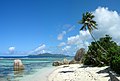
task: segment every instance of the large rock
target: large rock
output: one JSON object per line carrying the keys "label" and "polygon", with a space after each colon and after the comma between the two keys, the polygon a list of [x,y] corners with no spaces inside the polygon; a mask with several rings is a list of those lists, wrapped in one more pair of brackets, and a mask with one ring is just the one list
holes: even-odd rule
{"label": "large rock", "polygon": [[21,60],[20,59],[16,59],[15,61],[14,59],[14,69],[15,71],[24,70],[24,66]]}
{"label": "large rock", "polygon": [[85,49],[83,48],[79,49],[76,53],[76,54],[74,58],[75,61],[80,61],[85,53]]}

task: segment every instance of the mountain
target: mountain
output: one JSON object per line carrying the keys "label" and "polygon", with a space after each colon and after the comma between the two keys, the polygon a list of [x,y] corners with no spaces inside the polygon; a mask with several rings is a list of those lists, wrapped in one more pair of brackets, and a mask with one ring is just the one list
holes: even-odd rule
{"label": "mountain", "polygon": [[59,57],[57,58],[62,57],[70,57],[68,55],[60,54],[56,54],[46,53],[42,53],[44,54],[32,55],[27,56],[30,57]]}

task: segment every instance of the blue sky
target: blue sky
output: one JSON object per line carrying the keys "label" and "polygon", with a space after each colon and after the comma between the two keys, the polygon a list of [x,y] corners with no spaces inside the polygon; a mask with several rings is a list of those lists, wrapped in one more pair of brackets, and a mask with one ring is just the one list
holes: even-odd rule
{"label": "blue sky", "polygon": [[[112,1],[114,0],[81,0],[0,0],[0,55],[21,55],[34,54],[47,52],[56,53],[60,53],[69,54],[71,55],[75,53],[78,48],[76,48],[77,44],[68,44],[69,40],[69,39],[78,40],[73,38],[79,34],[79,28],[82,26],[77,23],[82,17],[82,13],[89,11],[93,12],[100,7],[104,8],[106,10],[107,7],[109,12],[114,11],[112,12],[116,11],[119,15],[120,11],[119,5],[120,1],[118,0]],[[86,43],[91,40],[91,39],[87,41],[86,42]],[[71,50],[66,50],[69,49]]]}

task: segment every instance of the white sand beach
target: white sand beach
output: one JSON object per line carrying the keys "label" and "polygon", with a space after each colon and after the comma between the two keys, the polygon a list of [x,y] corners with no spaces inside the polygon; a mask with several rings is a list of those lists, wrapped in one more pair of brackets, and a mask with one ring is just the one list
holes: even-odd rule
{"label": "white sand beach", "polygon": [[110,77],[109,79],[109,75],[106,71],[107,67],[108,68],[107,66],[103,67],[86,67],[81,64],[82,65],[78,64],[72,64],[70,65],[65,65],[54,67],[44,68],[33,74],[27,76],[21,79],[20,81],[109,81]]}
{"label": "white sand beach", "polygon": [[[106,72],[105,72],[108,67],[107,66],[103,67],[83,67],[83,65],[77,64],[73,64],[69,65],[66,65],[58,66],[56,70],[55,70],[49,75],[48,80],[49,81],[109,81],[110,77],[109,79],[109,74]],[[39,81],[41,81],[40,79]]]}

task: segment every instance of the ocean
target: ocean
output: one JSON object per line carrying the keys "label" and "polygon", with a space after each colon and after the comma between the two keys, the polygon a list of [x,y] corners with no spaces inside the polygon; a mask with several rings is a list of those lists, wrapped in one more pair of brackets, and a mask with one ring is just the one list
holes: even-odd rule
{"label": "ocean", "polygon": [[[20,57],[8,57],[10,58],[4,57],[0,57],[0,81],[21,81],[21,80],[29,75],[33,75],[35,73],[40,70],[43,70],[41,69],[48,67],[46,68],[53,67],[52,65],[53,61],[61,61],[65,58],[60,57],[62,58],[53,57],[55,58],[49,57],[44,57],[34,58]],[[14,71],[13,68],[14,61],[16,58],[19,59],[21,59],[25,67],[26,68],[22,71]],[[72,57],[68,57],[66,58],[70,60],[71,58]]]}

